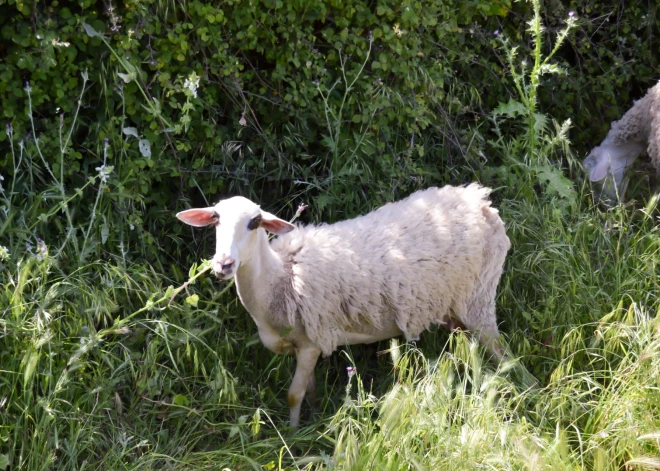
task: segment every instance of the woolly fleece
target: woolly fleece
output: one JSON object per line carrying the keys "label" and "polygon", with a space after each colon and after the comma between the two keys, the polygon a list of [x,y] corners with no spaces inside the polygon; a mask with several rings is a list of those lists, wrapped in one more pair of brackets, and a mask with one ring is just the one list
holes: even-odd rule
{"label": "woolly fleece", "polygon": [[[610,131],[600,145],[594,148],[582,163],[589,174],[592,181],[602,181],[610,172],[613,176],[621,196],[625,190],[624,171],[632,164],[639,154],[646,150],[659,176],[660,174],[660,81],[642,98],[634,102],[633,106],[626,112],[620,120],[613,122]],[[607,185],[606,191],[610,197],[615,197],[614,188],[604,179],[603,183]]]}
{"label": "woolly fleece", "polygon": [[276,326],[303,327],[307,336],[327,357],[342,343],[342,334],[346,332],[365,334],[399,329],[409,339],[415,338],[432,324],[444,324],[451,317],[482,334],[482,341],[499,337],[494,309],[496,290],[510,243],[497,210],[490,207],[489,189],[475,183],[465,187],[431,188],[417,192],[402,200],[387,204],[366,215],[333,224],[301,226],[273,241],[271,247],[284,263],[285,275],[274,288],[269,316]]}

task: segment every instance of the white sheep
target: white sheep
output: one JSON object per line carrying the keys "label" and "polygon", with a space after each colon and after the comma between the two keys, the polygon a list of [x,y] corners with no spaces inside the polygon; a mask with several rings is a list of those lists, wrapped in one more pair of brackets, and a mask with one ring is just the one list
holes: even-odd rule
{"label": "white sheep", "polygon": [[[404,334],[407,339],[415,339],[432,325],[462,325],[478,334],[480,341],[499,359],[503,355],[495,314],[496,290],[510,243],[497,210],[492,208],[488,196],[491,190],[475,183],[465,187],[431,188],[414,193],[401,201],[387,204],[366,215],[329,225],[295,226],[265,211],[245,197],[234,197],[221,201],[213,207],[183,211],[176,215],[180,220],[192,226],[216,225],[216,253],[212,261],[213,269],[220,278],[229,279],[234,276],[240,300],[256,322],[262,343],[275,354],[296,354],[297,366],[288,394],[291,427],[298,426],[302,399],[306,393],[315,391],[314,369],[320,354],[328,356],[340,345],[370,343]],[[280,236],[269,244],[267,231]]]}
{"label": "white sheep", "polygon": [[646,150],[656,170],[660,176],[660,82],[652,88],[626,112],[620,120],[613,122],[611,128],[606,137],[599,146],[595,147],[584,160],[583,164],[592,182],[601,182],[602,188],[602,194],[612,201],[622,200],[628,183],[625,172],[634,162],[640,153]]}

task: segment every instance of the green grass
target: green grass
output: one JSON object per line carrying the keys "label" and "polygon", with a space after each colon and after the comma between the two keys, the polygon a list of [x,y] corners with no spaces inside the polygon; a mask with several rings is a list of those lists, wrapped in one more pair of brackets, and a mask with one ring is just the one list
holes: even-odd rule
{"label": "green grass", "polygon": [[[293,359],[272,355],[260,344],[251,320],[236,300],[233,288],[222,294],[219,283],[204,275],[186,289],[200,297],[196,306],[180,295],[170,305],[167,275],[147,265],[127,264],[118,256],[64,269],[46,244],[28,253],[12,246],[1,263],[0,463],[11,461],[11,469],[501,469],[657,469],[660,464],[660,300],[660,242],[657,209],[628,206],[606,211],[591,206],[586,194],[572,213],[561,212],[551,198],[502,199],[499,203],[513,243],[497,307],[503,330],[514,354],[540,381],[538,388],[524,389],[509,363],[498,368],[482,359],[482,349],[462,333],[426,332],[417,346],[382,343],[375,346],[355,346],[321,362],[317,370],[321,405],[305,412],[303,427],[295,434],[286,428],[287,408],[284,398],[293,370]],[[358,374],[349,376],[345,367],[355,364]]]}

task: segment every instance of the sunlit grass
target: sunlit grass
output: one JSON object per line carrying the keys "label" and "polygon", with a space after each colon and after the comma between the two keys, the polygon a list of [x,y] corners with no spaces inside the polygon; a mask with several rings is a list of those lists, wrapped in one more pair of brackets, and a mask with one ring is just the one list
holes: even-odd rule
{"label": "sunlit grass", "polygon": [[498,312],[513,353],[541,382],[530,390],[518,382],[509,364],[499,367],[483,359],[481,347],[463,334],[426,333],[418,346],[380,343],[381,356],[371,347],[351,347],[349,357],[339,354],[320,364],[317,374],[322,403],[295,434],[286,427],[285,391],[292,372],[292,360],[267,353],[254,334],[254,326],[231,292],[215,299],[219,288],[210,278],[188,288],[200,296],[197,308],[177,298],[163,310],[153,308],[123,323],[121,321],[167,291],[168,279],[148,266],[124,266],[120,259],[86,264],[64,274],[46,248],[31,254],[15,254],[3,261],[1,299],[2,370],[0,391],[1,451],[15,469],[78,469],[85,464],[94,469],[263,469],[532,469],[621,469],[655,469],[660,450],[660,325],[657,318],[660,246],[654,215],[629,207],[606,212],[591,207],[569,218],[552,217],[552,207],[539,200],[536,204],[510,202],[504,216],[516,214],[510,230],[514,249],[503,281]]}

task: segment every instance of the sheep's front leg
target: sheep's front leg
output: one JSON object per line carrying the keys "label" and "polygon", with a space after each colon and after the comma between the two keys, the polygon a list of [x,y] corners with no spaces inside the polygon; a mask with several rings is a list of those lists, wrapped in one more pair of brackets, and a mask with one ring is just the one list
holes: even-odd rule
{"label": "sheep's front leg", "polygon": [[297,362],[295,374],[289,389],[287,398],[290,409],[290,425],[295,428],[299,425],[301,405],[307,389],[310,379],[313,375],[316,364],[321,352],[318,348],[312,345],[308,345],[296,349],[296,362]]}

